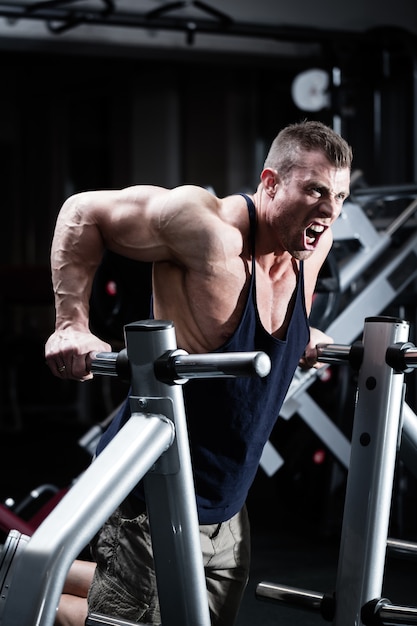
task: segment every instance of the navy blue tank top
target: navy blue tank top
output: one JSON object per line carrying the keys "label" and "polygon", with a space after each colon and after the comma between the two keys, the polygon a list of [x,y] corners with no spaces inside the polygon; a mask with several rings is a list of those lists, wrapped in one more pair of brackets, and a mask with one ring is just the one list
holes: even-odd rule
{"label": "navy blue tank top", "polygon": [[[252,271],[247,300],[240,322],[231,338],[217,352],[263,351],[269,355],[272,365],[270,374],[264,378],[252,377],[214,379],[191,379],[183,387],[185,406],[188,424],[199,520],[201,524],[212,524],[227,520],[242,508],[258,468],[263,449],[271,433],[297,366],[309,339],[309,329],[304,296],[303,262],[300,262],[293,312],[290,320],[285,339],[277,339],[265,330],[259,318],[256,300],[255,245],[256,214],[254,204],[248,196],[243,194],[249,209],[252,255]],[[101,438],[97,452],[99,453],[130,416],[127,402]]]}

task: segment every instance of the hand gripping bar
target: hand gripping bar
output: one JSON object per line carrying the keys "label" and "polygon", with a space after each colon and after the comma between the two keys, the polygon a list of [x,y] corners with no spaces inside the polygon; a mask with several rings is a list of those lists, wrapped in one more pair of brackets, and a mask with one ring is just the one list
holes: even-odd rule
{"label": "hand gripping bar", "polygon": [[[254,352],[239,352],[189,355],[184,351],[179,349],[166,352],[154,362],[155,376],[163,382],[170,384],[181,384],[192,378],[215,378],[253,376],[265,377],[269,374],[271,367],[270,357],[262,351]],[[105,352],[96,354],[91,363],[91,373],[100,375],[118,376],[126,381],[130,380],[131,374],[129,361],[126,348],[118,352]]]}

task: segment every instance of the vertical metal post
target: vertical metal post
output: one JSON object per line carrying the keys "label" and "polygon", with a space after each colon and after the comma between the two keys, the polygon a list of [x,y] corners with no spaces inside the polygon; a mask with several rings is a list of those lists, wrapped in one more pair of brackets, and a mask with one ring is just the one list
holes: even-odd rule
{"label": "vertical metal post", "polygon": [[210,626],[210,620],[198,524],[198,520],[182,389],[179,385],[163,383],[155,377],[154,362],[166,352],[177,348],[174,328],[171,322],[148,320],[125,326],[127,349],[131,371],[132,390],[131,403],[132,412],[138,410],[165,415],[174,422],[176,435],[174,442],[144,477],[145,492],[151,532],[162,621],[163,626]]}
{"label": "vertical metal post", "polygon": [[386,362],[386,353],[388,346],[408,340],[409,324],[401,319],[382,317],[372,317],[365,320],[363,339],[363,359],[359,374],[354,424],[352,436],[350,467],[348,475],[336,587],[336,597],[334,626],[356,626],[361,623],[361,609],[367,602],[381,597],[396,457],[399,445],[400,420],[403,397],[404,374],[393,370]]}

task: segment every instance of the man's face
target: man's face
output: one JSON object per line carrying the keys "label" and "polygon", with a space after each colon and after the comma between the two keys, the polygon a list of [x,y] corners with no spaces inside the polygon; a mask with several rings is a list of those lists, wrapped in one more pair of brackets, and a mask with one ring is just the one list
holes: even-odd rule
{"label": "man's face", "polygon": [[272,203],[273,207],[268,218],[275,232],[280,246],[294,257],[300,260],[309,258],[319,244],[320,238],[340,214],[344,201],[349,196],[350,173],[349,168],[338,169],[331,165],[325,156],[320,152],[306,152],[302,165],[294,167],[285,179],[280,178],[278,171],[276,190]]}

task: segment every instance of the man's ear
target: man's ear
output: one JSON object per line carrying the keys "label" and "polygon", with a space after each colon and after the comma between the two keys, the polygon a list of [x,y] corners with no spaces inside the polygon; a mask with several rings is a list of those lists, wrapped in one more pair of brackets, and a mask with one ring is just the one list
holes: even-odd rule
{"label": "man's ear", "polygon": [[269,196],[273,197],[275,194],[277,185],[279,181],[279,176],[278,172],[274,169],[270,168],[265,168],[261,173],[261,180],[265,191]]}

